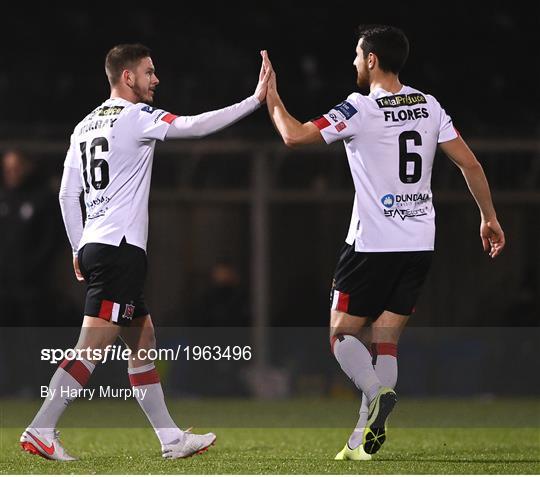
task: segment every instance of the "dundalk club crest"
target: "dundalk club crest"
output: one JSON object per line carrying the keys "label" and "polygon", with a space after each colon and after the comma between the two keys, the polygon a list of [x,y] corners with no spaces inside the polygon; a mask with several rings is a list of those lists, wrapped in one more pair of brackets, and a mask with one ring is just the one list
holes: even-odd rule
{"label": "dundalk club crest", "polygon": [[132,304],[126,304],[125,306],[125,310],[123,315],[122,318],[131,320],[133,317],[135,309],[135,306]]}

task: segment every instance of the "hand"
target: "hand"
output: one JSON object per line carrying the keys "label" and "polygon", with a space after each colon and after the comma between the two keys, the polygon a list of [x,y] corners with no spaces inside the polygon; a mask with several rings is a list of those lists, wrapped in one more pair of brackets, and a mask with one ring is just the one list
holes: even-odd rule
{"label": "hand", "polygon": [[[264,103],[266,96],[268,84],[269,79],[271,74],[271,70],[268,70],[264,65],[264,59],[261,65],[261,67],[259,76],[259,80],[256,88],[254,94],[257,98],[261,104]],[[263,53],[261,50],[261,56]]]}
{"label": "hand", "polygon": [[74,256],[73,259],[73,265],[76,278],[79,282],[83,282],[84,280],[84,278],[80,270],[80,269],[77,256]]}
{"label": "hand", "polygon": [[262,50],[261,54],[263,58],[263,66],[266,70],[271,72],[271,74],[268,83],[268,87],[267,92],[277,93],[277,84],[276,75],[266,50]]}
{"label": "hand", "polygon": [[482,220],[480,228],[480,234],[484,250],[488,253],[491,258],[494,258],[501,253],[505,245],[505,235],[498,221],[496,219],[487,221]]}

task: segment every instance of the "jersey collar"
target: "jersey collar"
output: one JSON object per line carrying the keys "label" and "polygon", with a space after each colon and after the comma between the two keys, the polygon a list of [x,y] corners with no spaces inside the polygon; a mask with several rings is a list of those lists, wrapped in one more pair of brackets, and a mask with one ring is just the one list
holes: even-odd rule
{"label": "jersey collar", "polygon": [[376,98],[387,96],[402,94],[404,94],[407,88],[408,88],[406,85],[402,85],[402,87],[398,92],[394,93],[389,92],[384,89],[380,87],[375,88],[369,95],[369,97]]}
{"label": "jersey collar", "polygon": [[104,103],[114,102],[115,103],[119,103],[124,105],[126,106],[135,104],[129,101],[119,97],[115,97],[113,98],[108,98]]}

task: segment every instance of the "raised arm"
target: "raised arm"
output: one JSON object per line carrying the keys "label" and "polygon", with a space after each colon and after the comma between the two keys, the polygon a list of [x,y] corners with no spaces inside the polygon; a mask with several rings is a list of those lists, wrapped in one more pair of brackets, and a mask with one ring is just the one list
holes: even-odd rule
{"label": "raised arm", "polygon": [[277,80],[270,61],[267,52],[263,50],[263,65],[267,72],[270,72],[266,100],[269,114],[276,129],[279,133],[287,146],[292,147],[308,144],[319,143],[324,142],[322,135],[316,125],[311,122],[302,123],[289,114],[284,105],[277,91]]}
{"label": "raised arm", "polygon": [[253,95],[240,102],[222,109],[212,111],[193,116],[178,116],[171,123],[165,137],[166,139],[185,138],[200,138],[216,132],[229,126],[255,111],[265,100],[270,72],[265,70],[262,64],[259,76],[259,80]]}
{"label": "raised arm", "polygon": [[505,245],[505,235],[498,221],[492,200],[488,182],[481,165],[478,161],[473,153],[462,138],[459,135],[457,138],[440,144],[442,150],[460,169],[464,177],[470,191],[479,207],[481,216],[480,234],[484,250],[489,253],[490,258],[494,258],[501,253]]}

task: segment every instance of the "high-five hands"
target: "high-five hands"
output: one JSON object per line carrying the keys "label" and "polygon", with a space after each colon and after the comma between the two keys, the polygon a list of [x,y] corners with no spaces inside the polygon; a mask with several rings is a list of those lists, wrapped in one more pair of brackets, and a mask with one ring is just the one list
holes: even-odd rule
{"label": "high-five hands", "polygon": [[261,103],[263,103],[269,90],[274,93],[277,92],[277,87],[276,76],[266,50],[262,50],[260,53],[262,57],[262,62],[259,76],[259,80],[254,94]]}
{"label": "high-five hands", "polygon": [[263,60],[261,66],[258,83],[256,88],[254,94],[261,104],[265,102],[269,81],[272,71],[271,67],[269,68],[265,67],[264,56],[265,52],[264,49],[261,53],[262,57],[263,55]]}
{"label": "high-five hands", "polygon": [[266,71],[270,71],[270,76],[268,84],[268,91],[277,93],[277,84],[275,71],[274,71],[270,60],[268,54],[267,50],[262,50],[261,53],[263,60],[263,66]]}

